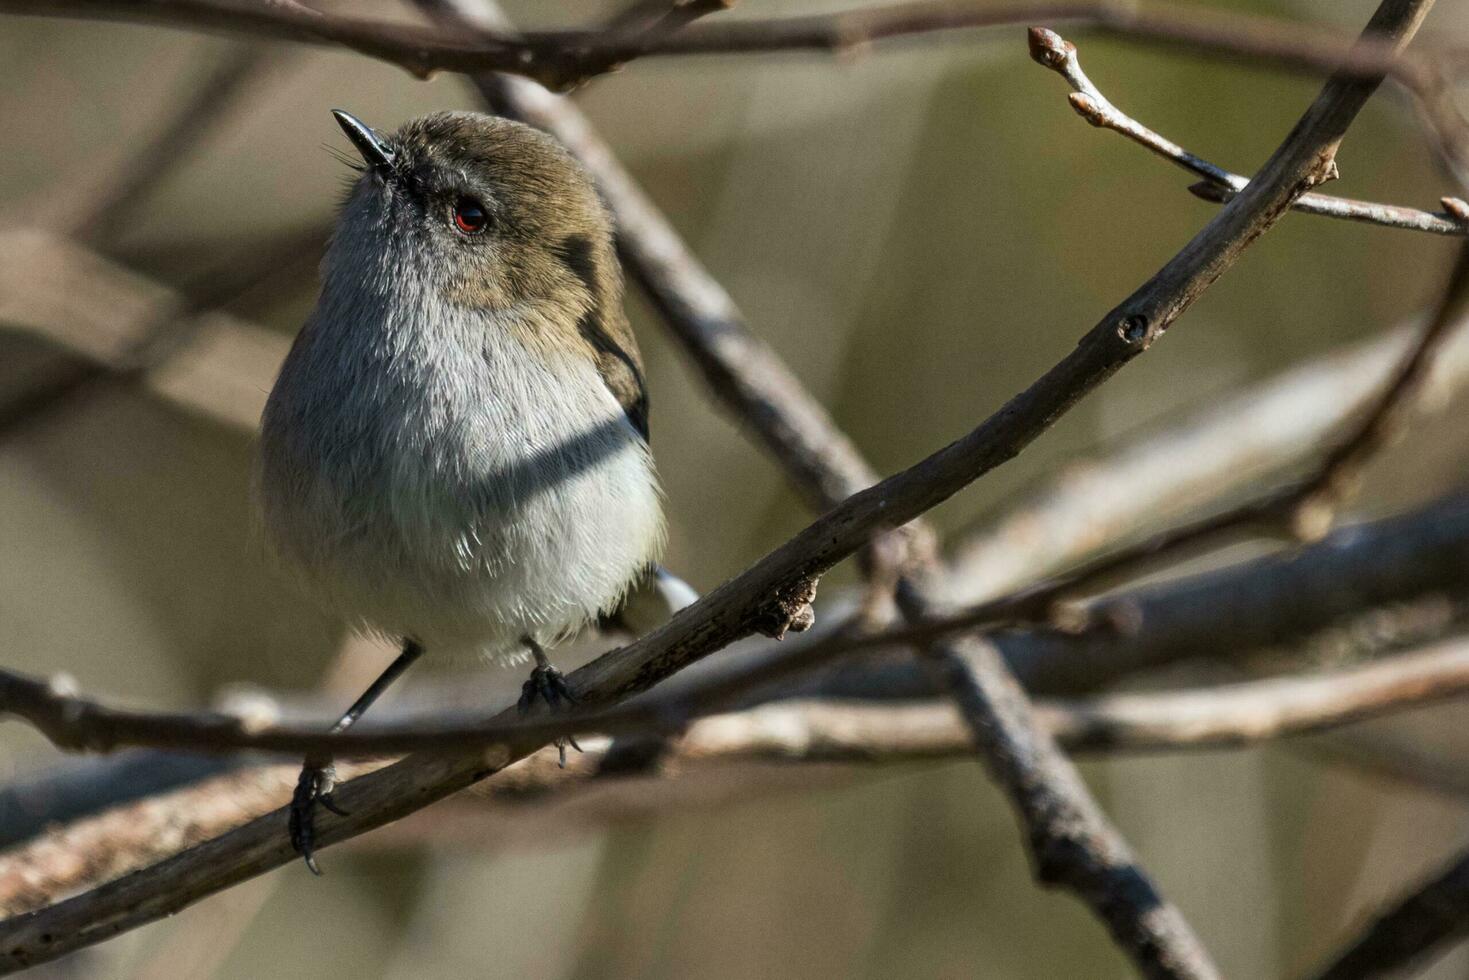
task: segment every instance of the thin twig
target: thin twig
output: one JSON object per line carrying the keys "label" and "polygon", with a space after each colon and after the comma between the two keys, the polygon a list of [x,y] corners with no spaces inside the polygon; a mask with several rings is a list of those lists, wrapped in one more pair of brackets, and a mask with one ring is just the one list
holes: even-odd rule
{"label": "thin twig", "polygon": [[107,245],[128,224],[153,191],[189,159],[189,151],[232,117],[234,110],[268,78],[283,59],[282,52],[257,44],[237,46],[221,55],[210,54],[204,79],[183,86],[185,93],[160,128],[120,155],[94,152],[86,157],[87,164],[78,175],[64,175],[58,182],[4,215],[4,223],[53,229],[96,247]]}
{"label": "thin twig", "polygon": [[[214,312],[278,273],[286,262],[320,250],[321,234],[314,230],[287,237],[267,248],[251,248],[231,262],[199,277],[199,283],[182,292],[162,287],[87,250],[48,233],[26,229],[0,233],[0,255],[9,265],[0,279],[25,283],[0,310],[10,320],[44,333],[88,358],[86,363],[68,365],[41,384],[0,405],[0,439],[4,439],[102,383],[135,383],[146,379],[159,390],[232,423],[256,426],[262,397],[285,352],[285,342],[260,328],[251,328]],[[247,407],[238,404],[241,391],[256,392]],[[41,311],[49,322],[32,322],[32,310]],[[207,353],[211,345],[222,348],[215,355]]]}
{"label": "thin twig", "polygon": [[[264,36],[310,44],[343,46],[423,76],[439,71],[475,72],[499,71],[528,76],[554,89],[564,89],[639,58],[680,55],[807,51],[851,54],[881,41],[929,33],[1041,22],[1083,24],[1101,32],[1204,54],[1228,56],[1318,74],[1342,71],[1361,79],[1390,74],[1419,92],[1430,88],[1430,77],[1419,61],[1402,57],[1394,44],[1371,41],[1353,44],[1350,36],[1336,30],[1263,18],[1108,0],[995,4],[978,0],[918,0],[821,14],[711,22],[673,31],[579,30],[481,33],[470,41],[453,32],[322,13],[292,0],[240,4],[209,0],[149,0],[127,4],[115,0],[0,0],[0,11],[34,15],[145,22],[193,30]],[[1455,52],[1445,48],[1437,56],[1446,58]]]}
{"label": "thin twig", "polygon": [[[1032,59],[1060,75],[1074,90],[1068,102],[1090,125],[1115,131],[1163,158],[1206,180],[1189,188],[1196,195],[1217,203],[1225,203],[1248,184],[1248,178],[1233,173],[1193,154],[1117,109],[1081,69],[1076,46],[1055,32],[1044,28],[1031,28],[1029,38]],[[1458,236],[1469,234],[1469,222],[1464,215],[1451,212],[1434,213],[1401,206],[1354,200],[1312,192],[1301,195],[1292,205],[1292,210],[1395,228]]]}

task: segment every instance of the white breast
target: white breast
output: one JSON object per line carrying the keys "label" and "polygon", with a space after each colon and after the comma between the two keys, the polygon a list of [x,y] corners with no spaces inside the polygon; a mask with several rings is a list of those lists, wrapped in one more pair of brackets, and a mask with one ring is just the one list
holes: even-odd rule
{"label": "white breast", "polygon": [[616,604],[631,581],[659,554],[663,535],[660,499],[650,454],[588,358],[571,353],[549,357],[527,349],[507,320],[410,301],[393,304],[398,321],[384,321],[384,306],[346,298],[332,308],[327,299],[292,350],[265,411],[257,485],[268,541],[321,599],[358,624],[395,637],[412,636],[434,653],[471,650],[514,656],[519,638],[528,633],[548,642]]}

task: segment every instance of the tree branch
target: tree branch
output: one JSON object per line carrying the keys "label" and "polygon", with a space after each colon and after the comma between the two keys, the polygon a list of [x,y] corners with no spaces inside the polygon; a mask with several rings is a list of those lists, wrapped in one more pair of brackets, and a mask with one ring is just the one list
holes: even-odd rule
{"label": "tree branch", "polygon": [[[623,794],[639,797],[649,793],[645,777],[673,784],[660,793],[661,809],[697,801],[681,785],[722,772],[743,784],[742,795],[789,783],[783,774],[749,767],[751,763],[871,765],[961,757],[972,752],[969,731],[950,702],[876,706],[828,701],[791,701],[698,719],[669,739],[643,769],[608,768],[609,738],[585,738],[584,751],[560,769],[550,751],[523,761],[490,784],[489,806],[504,810],[500,817],[545,825],[545,809],[559,805],[566,793],[584,791],[589,780],[623,782]],[[1037,704],[1037,718],[1065,747],[1075,751],[1107,753],[1241,747],[1272,739],[1323,730],[1469,693],[1469,644],[1459,640],[1363,666],[1310,676],[1257,681],[1188,690]],[[0,856],[0,910],[12,915],[120,875],[228,830],[275,807],[290,794],[296,777],[295,766],[249,765],[240,771],[130,804],[47,832],[39,839]],[[165,761],[203,776],[197,761],[167,757]],[[601,790],[604,806],[618,789]],[[140,758],[127,771],[143,771]]]}
{"label": "tree branch", "polygon": [[[1152,977],[1213,977],[1219,972],[1183,917],[1158,891],[1086,789],[1075,768],[1037,722],[1028,698],[996,649],[981,638],[936,643],[928,651],[935,674],[947,684],[992,775],[1005,787],[1028,833],[1037,876],[1042,882],[1068,887],[1089,904],[1142,974]],[[1269,228],[1299,196],[1326,177],[1343,134],[1381,79],[1354,79],[1336,75],[1252,183],[1140,292],[1143,310],[1125,305],[1095,330],[1144,350],[1253,240]],[[1404,41],[1414,33],[1432,3],[1384,0],[1367,26],[1366,35],[1383,34]],[[930,619],[936,604],[918,590],[899,591],[900,603],[909,619]],[[1148,285],[1175,285],[1158,298],[1148,294]],[[1124,355],[1108,373],[1129,359]],[[1170,270],[1180,275],[1170,284]],[[1085,350],[1090,334],[1077,350]]]}
{"label": "tree branch", "polygon": [[[1358,526],[1286,560],[1275,556],[1107,598],[1098,620],[1127,624],[1118,630],[1078,636],[1046,631],[1004,633],[991,640],[1028,688],[1045,693],[1090,690],[1187,655],[1242,656],[1268,643],[1277,645],[1306,637],[1349,612],[1398,603],[1442,591],[1457,592],[1469,581],[1469,497],[1455,497],[1403,516]],[[922,621],[872,634],[831,631],[815,641],[785,644],[626,705],[568,711],[548,718],[524,719],[486,711],[447,713],[440,707],[390,724],[370,717],[346,732],[330,734],[316,724],[272,725],[226,713],[151,713],[112,708],[78,696],[71,680],[38,681],[0,670],[0,706],[28,720],[60,746],[98,751],[137,746],[221,753],[252,750],[300,754],[319,752],[343,758],[462,748],[492,749],[499,743],[522,737],[552,738],[586,733],[635,734],[678,731],[688,720],[762,697],[869,696],[856,665],[842,682],[792,688],[776,686],[854,651],[895,648],[939,639],[941,622]],[[872,680],[890,698],[932,697],[939,691],[904,672],[879,671]]]}
{"label": "tree branch", "polygon": [[[188,409],[240,428],[255,429],[268,391],[290,342],[276,333],[209,308],[269,274],[292,249],[298,255],[307,244],[302,240],[287,241],[269,249],[259,249],[191,297],[122,267],[87,249],[40,229],[0,229],[0,319],[25,326],[88,361],[80,384],[103,378],[142,379],[149,389]],[[44,406],[23,398],[0,408],[0,434],[31,417]],[[51,389],[31,393],[31,398],[64,397],[70,390]]]}
{"label": "tree branch", "polygon": [[[1437,592],[1462,593],[1469,585],[1469,500],[1457,499],[1399,517],[1348,528],[1286,560],[1274,556],[1109,599],[1135,609],[1132,630],[1071,638],[1049,632],[1001,634],[993,638],[1029,690],[1037,693],[1076,692],[1111,682],[1126,673],[1184,657],[1205,657],[1230,663],[1268,644],[1276,648],[1294,646],[1345,614],[1411,602],[1430,603]],[[71,768],[7,787],[0,795],[0,842],[7,844],[30,837],[49,823],[74,821],[105,806],[165,792],[239,764],[233,757],[188,755],[167,751],[137,751],[81,761]],[[846,663],[839,670],[756,688],[738,703],[742,706],[771,706],[764,699],[912,701],[935,697],[941,692],[906,656],[900,663]],[[433,688],[410,686],[400,721],[421,727],[424,708],[447,703]],[[759,657],[745,657],[719,668],[764,677]],[[1439,619],[1440,627],[1408,629],[1406,642],[1424,642],[1449,623]],[[675,682],[656,696],[688,702],[681,684]],[[516,767],[488,785],[492,791],[520,770]],[[1387,639],[1397,647],[1405,642],[1404,633],[1392,631]],[[289,718],[301,716],[287,704]],[[283,779],[295,780],[294,768]]]}
{"label": "tree branch", "polygon": [[[1061,75],[1075,92],[1068,99],[1075,111],[1091,125],[1118,133],[1189,172],[1206,179],[1190,188],[1196,195],[1216,203],[1225,203],[1248,184],[1248,178],[1239,176],[1193,154],[1118,110],[1087,77],[1080,65],[1076,46],[1055,32],[1042,28],[1032,28],[1029,33],[1031,59]],[[1311,192],[1301,195],[1292,205],[1292,210],[1394,228],[1457,236],[1469,234],[1469,221],[1464,214],[1451,212],[1435,213],[1400,206],[1360,201]]]}
{"label": "tree branch", "polygon": [[32,222],[39,226],[64,228],[70,236],[92,244],[107,243],[130,224],[138,206],[188,158],[188,152],[231,117],[235,108],[264,83],[278,79],[282,61],[279,53],[258,45],[245,45],[226,52],[222,58],[210,58],[205,79],[189,86],[167,123],[119,160],[108,161],[100,175],[100,182],[80,192],[69,181],[53,199],[62,213],[52,213]]}
{"label": "tree branch", "polygon": [[1237,58],[1320,74],[1342,71],[1360,79],[1391,75],[1418,91],[1428,88],[1428,77],[1417,62],[1402,58],[1393,43],[1351,43],[1350,36],[1334,30],[1263,18],[1103,0],[998,4],[976,0],[917,0],[823,14],[737,20],[686,27],[507,32],[481,31],[469,39],[456,32],[325,14],[292,0],[236,4],[209,0],[0,0],[0,11],[32,15],[149,23],[184,29],[261,36],[303,43],[344,47],[399,66],[422,78],[436,71],[474,72],[499,71],[523,75],[555,89],[564,89],[638,59],[661,56],[806,51],[850,54],[886,40],[932,33],[1039,22],[1072,22],[1104,33],[1204,54]]}

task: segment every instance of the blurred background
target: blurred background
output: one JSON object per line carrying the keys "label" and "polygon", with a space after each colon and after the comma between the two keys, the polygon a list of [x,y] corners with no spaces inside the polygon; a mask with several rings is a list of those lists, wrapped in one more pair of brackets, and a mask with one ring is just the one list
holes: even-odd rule
{"label": "blurred background", "polygon": [[[1062,356],[1091,324],[1174,253],[1213,213],[1174,168],[1072,114],[1063,81],[1030,62],[1022,29],[904,41],[860,59],[737,57],[645,61],[589,85],[575,98],[747,315],[883,473],[905,466],[967,430]],[[1126,977],[1129,968],[1081,903],[1034,887],[1012,813],[974,760],[793,778],[783,789],[621,821],[558,822],[508,838],[469,822],[442,836],[375,834],[324,853],[325,879],[295,865],[45,969],[38,977],[413,977]],[[252,431],[135,383],[100,382],[0,433],[0,627],[7,669],[73,675],[87,692],[138,705],[197,707],[235,686],[310,692],[334,669],[365,679],[381,665],[380,648],[336,660],[349,638],[268,571],[251,536],[247,489]],[[1469,799],[1346,767],[1289,743],[1250,750],[1088,761],[1083,771],[1106,808],[1231,977],[1289,976],[1320,960],[1371,910],[1469,840]],[[327,111],[339,106],[384,129],[425,111],[478,105],[463,78],[424,80],[353,54],[279,45],[220,125],[188,145],[166,181],[120,212],[101,248],[113,260],[164,282],[194,290],[266,253],[281,259],[227,304],[230,312],[289,339],[313,303],[319,244],[348,172],[325,148],[349,149]],[[1008,465],[931,514],[943,531],[973,526],[1024,502],[1049,473],[1299,363],[1421,314],[1446,275],[1451,240],[1292,215],[1250,251],[1157,346]],[[61,225],[90,178],[110,172],[241,46],[231,41],[145,27],[0,18],[0,215]],[[704,591],[745,567],[810,519],[775,468],[714,405],[637,295],[629,303],[649,365],[653,439],[672,515],[668,565]],[[1077,34],[1084,66],[1113,103],[1196,152],[1245,174],[1266,158],[1319,88],[1319,82]],[[1336,193],[1431,208],[1454,187],[1434,166],[1404,98],[1386,90],[1370,103],[1342,148]],[[1382,514],[1434,496],[1461,482],[1469,441],[1461,405],[1433,416],[1374,467],[1359,510]],[[0,396],[19,399],[77,362],[20,321],[26,283],[9,278],[0,306]],[[1367,0],[1215,0],[1209,5],[1360,28],[1375,5]],[[1377,726],[1423,741],[1452,765],[1464,758],[1465,711],[1450,705]],[[59,755],[22,724],[0,727],[0,774],[12,780],[56,764]],[[518,24],[583,23],[615,8],[507,3]],[[1465,37],[1469,12],[1443,2],[1424,33]],[[735,16],[829,9],[843,4],[744,0]],[[521,676],[480,670],[485,702],[504,700]],[[1458,950],[1426,975],[1469,978],[1469,953]],[[412,19],[412,11],[374,0],[352,12]],[[822,584],[827,596],[855,577],[844,567]]]}

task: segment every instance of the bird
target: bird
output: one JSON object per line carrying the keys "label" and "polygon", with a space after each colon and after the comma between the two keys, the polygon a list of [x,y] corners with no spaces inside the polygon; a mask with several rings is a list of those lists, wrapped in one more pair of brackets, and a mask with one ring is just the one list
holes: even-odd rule
{"label": "bird", "polygon": [[[332,114],[360,156],[322,261],[319,298],[285,358],[263,413],[252,484],[266,549],[309,595],[357,629],[391,638],[402,652],[331,729],[347,729],[420,655],[479,655],[504,663],[535,661],[520,698],[522,712],[541,701],[556,709],[576,699],[545,650],[620,607],[630,590],[653,574],[666,538],[662,495],[649,443],[649,406],[642,360],[626,314],[611,217],[587,172],[558,141],[523,123],[471,111],[446,111],[415,118],[385,136],[341,109]],[[290,841],[314,875],[317,806],[342,813],[332,796],[337,777],[329,757],[307,756],[289,808]]]}

